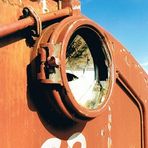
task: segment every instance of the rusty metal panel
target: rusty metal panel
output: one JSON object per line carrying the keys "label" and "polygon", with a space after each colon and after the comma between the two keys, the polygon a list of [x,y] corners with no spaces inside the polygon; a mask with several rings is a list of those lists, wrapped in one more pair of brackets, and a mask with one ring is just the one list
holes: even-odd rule
{"label": "rusty metal panel", "polygon": [[114,99],[111,100],[112,118],[112,135],[113,147],[140,147],[138,148],[142,147],[142,124],[140,112],[134,100],[131,96],[124,88],[119,82],[115,87],[114,93]]}
{"label": "rusty metal panel", "polygon": [[[38,1],[32,1],[26,0],[22,1],[12,0],[14,1],[2,0],[0,3],[0,26],[18,21],[22,13],[24,6],[32,6],[39,15],[48,18],[49,11],[52,15],[53,22],[43,22],[46,24],[40,37],[32,36],[30,28],[21,30],[0,38],[0,135],[0,147],[9,148],[41,148],[52,148],[50,147],[63,148],[69,147],[96,148],[98,147],[103,148],[146,148],[148,144],[147,133],[148,135],[148,120],[147,116],[148,110],[148,77],[135,60],[119,42],[115,39],[101,27],[92,21],[83,16],[80,12],[80,4],[78,0],[74,0],[54,1],[55,0],[46,1],[46,8]],[[70,91],[67,81],[64,63],[65,53],[68,47],[68,43],[71,38],[76,32],[82,34],[83,33],[88,36],[85,43],[92,41],[86,33],[82,31],[89,31],[91,37],[99,36],[99,40],[98,44],[104,43],[99,53],[105,57],[103,61],[106,65],[110,79],[109,83],[111,86],[107,87],[108,95],[105,94],[105,102],[93,110],[85,108],[76,102]],[[49,53],[60,57],[61,63],[57,66],[59,67],[60,83],[61,86],[57,89],[54,85],[49,85],[47,79],[44,81],[38,81],[32,84],[32,75],[36,78],[36,73],[31,74],[33,63],[41,50],[40,41],[44,41],[44,45],[49,45]],[[68,13],[70,16],[65,15],[57,21],[57,11],[61,10],[65,12],[65,7],[70,7],[72,13]],[[43,66],[42,68],[42,74],[46,74]],[[77,28],[83,29],[78,32]],[[6,12],[10,14],[5,16]],[[93,47],[91,43],[87,43]],[[46,63],[46,57],[42,57],[44,58]],[[111,57],[108,62],[108,57]],[[105,52],[109,54],[102,54]]]}

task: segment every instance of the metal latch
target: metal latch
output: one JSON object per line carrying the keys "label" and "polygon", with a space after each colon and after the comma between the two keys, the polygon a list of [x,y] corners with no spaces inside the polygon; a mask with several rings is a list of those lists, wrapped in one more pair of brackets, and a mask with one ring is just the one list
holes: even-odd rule
{"label": "metal latch", "polygon": [[39,72],[37,74],[37,79],[41,81],[43,83],[54,83],[58,84],[60,83],[61,85],[61,76],[59,68],[60,70],[60,61],[58,57],[58,51],[60,51],[60,45],[53,45],[49,43],[42,43],[41,45],[40,43],[40,48],[38,49],[39,55],[39,62],[40,60],[39,65],[40,65],[39,69]]}

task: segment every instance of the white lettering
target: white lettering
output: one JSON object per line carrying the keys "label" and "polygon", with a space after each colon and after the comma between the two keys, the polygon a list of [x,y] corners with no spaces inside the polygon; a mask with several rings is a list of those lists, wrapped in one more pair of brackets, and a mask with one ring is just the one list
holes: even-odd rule
{"label": "white lettering", "polygon": [[[81,143],[81,148],[86,148],[86,140],[83,134],[78,132],[79,133],[76,133],[69,137],[67,141],[68,147],[69,148],[73,148],[74,144],[78,142]],[[60,148],[61,146],[61,141],[62,143],[61,139],[55,138],[51,138],[47,140],[42,144],[41,148]]]}
{"label": "white lettering", "polygon": [[72,148],[75,143],[80,142],[81,144],[81,148],[86,148],[86,141],[84,136],[80,133],[76,133],[74,134],[69,138],[67,142],[68,144],[68,148]]}
{"label": "white lettering", "polygon": [[47,140],[46,140],[41,147],[42,148],[60,148],[61,144],[61,140],[57,138],[51,138]]}

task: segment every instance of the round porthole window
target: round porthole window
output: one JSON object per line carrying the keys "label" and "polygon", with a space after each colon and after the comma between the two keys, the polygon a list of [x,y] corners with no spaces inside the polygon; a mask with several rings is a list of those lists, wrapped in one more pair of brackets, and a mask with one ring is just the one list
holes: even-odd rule
{"label": "round porthole window", "polygon": [[56,87],[50,87],[54,89],[51,91],[56,101],[59,106],[64,114],[70,118],[77,119],[81,118],[85,119],[92,118],[96,117],[104,107],[109,99],[112,87],[113,81],[113,68],[111,52],[107,44],[106,39],[102,34],[99,27],[91,21],[85,18],[85,19],[68,18],[57,25],[55,29],[53,30],[52,35],[48,36],[49,32],[51,32],[50,28],[45,31],[39,42],[39,47],[38,51],[40,56],[41,61],[39,65],[38,79],[43,83],[54,85],[54,83]]}
{"label": "round porthole window", "polygon": [[61,62],[62,60],[61,69],[61,73],[63,84],[63,86],[66,91],[66,103],[69,103],[72,108],[73,113],[73,108],[79,113],[93,118],[106,103],[109,97],[112,84],[111,72],[112,70],[112,64],[111,55],[105,40],[103,36],[93,27],[89,25],[81,25],[74,30],[70,32],[71,36],[67,33],[69,37],[67,44],[63,46],[64,51],[61,51]]}
{"label": "round porthole window", "polygon": [[103,81],[101,82],[99,79],[98,74],[98,70],[97,63],[95,63],[95,60],[92,54],[93,50],[94,49],[89,48],[89,46],[86,42],[83,37],[78,34],[75,34],[71,39],[68,45],[66,53],[66,72],[69,86],[72,93],[75,99],[78,103],[78,104],[87,109],[92,109],[90,110],[96,109],[103,103],[105,99],[104,96],[106,92],[105,93],[105,89],[107,89],[107,82],[107,78]]}

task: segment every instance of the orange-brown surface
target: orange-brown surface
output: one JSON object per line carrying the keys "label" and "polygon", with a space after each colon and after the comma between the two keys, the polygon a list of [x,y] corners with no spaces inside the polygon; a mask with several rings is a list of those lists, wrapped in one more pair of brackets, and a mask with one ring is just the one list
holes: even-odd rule
{"label": "orange-brown surface", "polygon": [[[112,88],[110,92],[109,98],[103,109],[97,115],[94,119],[77,121],[77,123],[67,120],[67,118],[62,116],[64,111],[56,109],[59,107],[52,108],[52,100],[54,100],[54,95],[48,94],[50,87],[43,86],[42,84],[35,84],[35,89],[30,83],[30,65],[33,60],[32,57],[32,53],[35,49],[32,41],[37,38],[31,38],[28,29],[20,31],[10,35],[0,38],[0,148],[40,148],[42,145],[42,148],[54,146],[65,148],[69,146],[74,147],[80,147],[80,145],[89,148],[98,148],[96,147],[105,148],[143,148],[148,146],[148,84],[148,76],[125,48],[107,32],[93,22],[86,19],[88,18],[77,16],[79,12],[75,12],[69,20],[58,23],[58,30],[54,29],[53,34],[50,39],[52,43],[65,40],[69,37],[67,33],[72,33],[72,28],[87,23],[92,23],[92,26],[96,27],[105,39],[112,57]],[[22,14],[22,7],[31,5],[39,14],[43,14],[41,4],[34,0],[12,0],[14,1],[6,0],[0,0],[0,26],[6,24],[12,23],[18,20],[18,19]],[[50,0],[47,3],[47,8],[49,8],[49,12],[56,11],[58,8],[58,1]],[[68,5],[65,0],[64,6]],[[70,25],[66,22],[71,20]],[[65,32],[62,35],[61,32]],[[74,116],[71,113],[70,116]],[[56,146],[54,143],[56,140]],[[65,48],[63,44],[63,49]]]}

